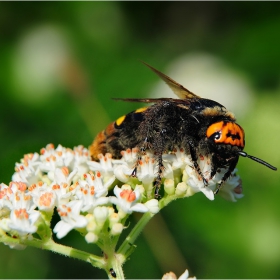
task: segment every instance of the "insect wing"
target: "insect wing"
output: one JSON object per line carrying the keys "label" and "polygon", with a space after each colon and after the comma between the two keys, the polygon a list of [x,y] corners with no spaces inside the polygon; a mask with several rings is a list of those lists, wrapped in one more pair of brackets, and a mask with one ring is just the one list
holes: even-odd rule
{"label": "insect wing", "polygon": [[200,97],[196,95],[187,89],[183,86],[172,79],[158,70],[146,63],[142,61],[141,62],[149,68],[155,73],[164,81],[166,82],[166,83],[177,96],[181,99],[185,99],[200,98]]}
{"label": "insect wing", "polygon": [[190,103],[185,100],[176,99],[168,98],[113,98],[111,99],[119,101],[118,100],[130,102],[136,102],[151,103],[155,103],[164,101],[166,102],[181,103],[188,104]]}

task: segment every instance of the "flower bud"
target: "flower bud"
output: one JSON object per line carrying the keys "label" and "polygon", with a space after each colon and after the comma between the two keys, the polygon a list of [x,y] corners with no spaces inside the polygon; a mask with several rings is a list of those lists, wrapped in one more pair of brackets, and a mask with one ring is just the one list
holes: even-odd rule
{"label": "flower bud", "polygon": [[119,223],[115,223],[112,227],[111,232],[112,235],[117,235],[121,234],[122,231],[124,227],[123,224]]}
{"label": "flower bud", "polygon": [[86,226],[87,231],[91,231],[91,232],[96,230],[97,226],[97,225],[94,219],[90,219],[88,222],[87,227]]}
{"label": "flower bud", "polygon": [[109,217],[110,224],[112,225],[119,222],[120,218],[118,214],[119,213],[112,213]]}
{"label": "flower bud", "polygon": [[153,199],[150,200],[145,203],[145,205],[149,210],[150,213],[155,214],[159,212],[159,208],[158,201],[159,200]]}
{"label": "flower bud", "polygon": [[172,179],[166,179],[164,182],[164,189],[167,194],[170,195],[174,194],[175,190],[174,184],[174,180]]}
{"label": "flower bud", "polygon": [[175,194],[178,196],[181,196],[185,194],[187,190],[188,187],[187,186],[185,182],[182,182],[178,184],[176,188]]}
{"label": "flower bud", "polygon": [[98,236],[92,232],[90,232],[86,234],[85,239],[87,243],[96,243],[98,240]]}
{"label": "flower bud", "polygon": [[103,225],[106,220],[108,217],[108,212],[109,212],[107,207],[106,206],[102,206],[100,207],[96,207],[93,212],[94,214],[95,219],[97,223],[97,224],[102,225]]}

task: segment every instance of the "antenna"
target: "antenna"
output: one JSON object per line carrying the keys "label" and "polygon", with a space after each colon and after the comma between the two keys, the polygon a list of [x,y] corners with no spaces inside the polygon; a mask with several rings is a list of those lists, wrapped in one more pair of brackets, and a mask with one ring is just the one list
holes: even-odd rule
{"label": "antenna", "polygon": [[275,171],[277,170],[277,168],[262,160],[256,157],[249,155],[245,152],[241,151],[238,152],[238,153],[240,156],[249,158],[257,162],[262,164],[271,169]]}

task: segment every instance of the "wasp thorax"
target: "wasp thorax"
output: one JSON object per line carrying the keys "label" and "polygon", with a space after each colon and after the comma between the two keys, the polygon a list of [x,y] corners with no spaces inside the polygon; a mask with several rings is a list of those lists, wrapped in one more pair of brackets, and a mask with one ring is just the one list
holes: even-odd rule
{"label": "wasp thorax", "polygon": [[212,139],[216,144],[227,144],[244,148],[245,144],[245,135],[243,130],[239,125],[234,122],[225,121],[222,121],[211,124],[206,131],[206,135],[208,139]]}

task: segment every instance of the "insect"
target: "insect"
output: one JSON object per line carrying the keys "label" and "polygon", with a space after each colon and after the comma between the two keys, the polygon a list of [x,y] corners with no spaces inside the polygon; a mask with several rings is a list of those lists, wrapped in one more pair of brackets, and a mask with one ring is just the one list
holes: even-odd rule
{"label": "insect", "polygon": [[[250,155],[243,151],[245,144],[245,133],[241,126],[237,124],[233,113],[227,110],[224,106],[213,100],[202,98],[193,93],[180,84],[151,66],[144,62],[142,62],[160,77],[180,99],[166,98],[138,98],[134,99],[130,98],[113,98],[116,100],[121,100],[135,102],[154,103],[153,105],[136,110],[125,115],[108,125],[108,127],[97,135],[89,149],[93,160],[98,160],[98,154],[111,153],[116,159],[121,157],[121,151],[130,148],[137,147],[139,151],[138,164],[147,149],[154,151],[158,166],[158,173],[154,183],[155,187],[155,197],[159,199],[159,191],[164,168],[162,156],[163,154],[176,148],[184,148],[190,155],[195,169],[202,179],[205,186],[208,184],[201,171],[197,162],[198,158],[199,152],[202,151],[211,156],[211,172],[210,179],[214,177],[219,168],[225,168],[227,170],[213,193],[217,194],[225,182],[230,176],[237,164],[240,156],[249,158],[273,170],[277,170],[277,168],[258,158]],[[136,177],[137,165],[131,175]]]}
{"label": "insect", "polygon": [[116,278],[117,277],[116,272],[112,269],[114,268],[110,268],[110,273],[113,278]]}

